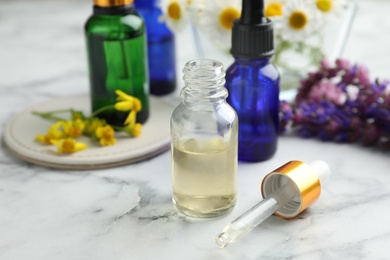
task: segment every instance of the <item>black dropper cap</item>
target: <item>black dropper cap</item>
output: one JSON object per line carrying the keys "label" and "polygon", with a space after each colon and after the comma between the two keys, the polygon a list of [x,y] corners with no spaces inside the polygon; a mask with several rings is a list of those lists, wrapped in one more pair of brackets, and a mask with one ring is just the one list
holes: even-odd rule
{"label": "black dropper cap", "polygon": [[272,56],[274,54],[273,37],[273,31],[272,22],[264,16],[264,0],[242,0],[242,8],[241,17],[237,20],[234,21],[232,31],[232,44],[231,53],[235,58],[254,59],[260,59]]}

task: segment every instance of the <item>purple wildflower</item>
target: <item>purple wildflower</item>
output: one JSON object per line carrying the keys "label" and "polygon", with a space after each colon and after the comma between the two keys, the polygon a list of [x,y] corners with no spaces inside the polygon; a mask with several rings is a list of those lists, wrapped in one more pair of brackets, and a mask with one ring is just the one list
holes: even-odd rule
{"label": "purple wildflower", "polygon": [[372,145],[376,143],[379,139],[381,134],[379,128],[374,124],[369,124],[364,128],[363,132],[364,138],[363,143],[364,141],[364,145]]}
{"label": "purple wildflower", "polygon": [[338,69],[343,70],[349,70],[350,68],[350,64],[349,60],[345,59],[342,59],[340,58],[336,60],[336,65]]}
{"label": "purple wildflower", "polygon": [[331,67],[332,65],[330,61],[326,59],[325,59],[321,61],[320,64],[320,68],[323,69],[327,69]]}
{"label": "purple wildflower", "polygon": [[322,79],[322,80],[316,83],[312,88],[308,95],[307,99],[315,102],[319,102],[323,100],[328,100],[338,105],[342,105],[345,101],[343,97],[343,91],[339,88],[333,82],[328,79]]}
{"label": "purple wildflower", "polygon": [[359,83],[359,84],[364,85],[370,85],[370,77],[369,72],[366,66],[360,66],[357,68],[357,72],[356,72]]}
{"label": "purple wildflower", "polygon": [[293,116],[293,111],[291,106],[288,102],[284,101],[281,101],[280,104],[280,118],[279,131],[282,133],[286,131],[287,126],[292,118]]}
{"label": "purple wildflower", "polygon": [[333,66],[327,59],[321,62],[319,70],[309,73],[307,77],[301,81],[301,86],[298,91],[295,101],[291,105],[283,100],[280,104],[281,133],[289,127],[296,129],[299,134],[304,137],[317,137],[324,141],[353,142],[362,140],[364,145],[379,144],[386,147],[390,146],[390,80],[381,81],[377,80],[371,82],[368,69],[361,65],[351,65],[347,59],[338,59]]}

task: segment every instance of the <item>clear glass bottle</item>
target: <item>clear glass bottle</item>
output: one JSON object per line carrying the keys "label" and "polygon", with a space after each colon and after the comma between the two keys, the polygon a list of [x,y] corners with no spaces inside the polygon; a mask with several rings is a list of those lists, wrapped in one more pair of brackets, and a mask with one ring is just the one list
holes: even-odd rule
{"label": "clear glass bottle", "polygon": [[[149,115],[149,104],[148,100],[149,88],[147,60],[147,47],[144,21],[136,12],[133,4],[133,0],[94,0],[93,14],[86,22],[85,29],[89,67],[90,83],[90,91],[92,107],[93,112],[105,106],[114,104],[116,100],[115,90],[119,89],[128,94],[138,97],[142,104],[142,109],[137,115],[137,122],[144,123]],[[115,125],[122,126],[128,114],[125,112],[120,112],[113,109],[98,115],[109,123]]]}
{"label": "clear glass bottle", "polygon": [[230,105],[236,110],[240,122],[239,129],[239,141],[238,156],[239,160],[253,162],[257,162],[266,160],[273,156],[277,149],[279,101],[279,73],[275,66],[270,63],[270,59],[274,53],[272,22],[264,16],[263,11],[264,4],[262,0],[253,1],[251,0],[243,0],[241,18],[234,22],[232,30],[232,47],[231,52],[235,59],[234,63],[227,69],[226,76],[226,87],[230,94],[227,100]]}
{"label": "clear glass bottle", "polygon": [[175,43],[174,35],[167,26],[165,22],[161,21],[162,11],[160,7],[158,6],[159,2],[158,0],[136,0],[135,3],[137,11],[141,15],[142,15],[145,21],[147,30],[149,75],[150,81],[150,93],[154,95],[165,95],[173,92],[176,88],[176,66]]}
{"label": "clear glass bottle", "polygon": [[172,114],[171,121],[172,167],[173,191],[173,201],[177,209],[188,216],[197,217],[216,217],[227,213],[234,207],[236,200],[237,145],[238,141],[238,119],[235,111],[226,101],[228,93],[224,85],[225,81],[223,65],[219,62],[211,60],[194,60],[187,63],[183,69],[185,85],[181,92],[182,101]]}

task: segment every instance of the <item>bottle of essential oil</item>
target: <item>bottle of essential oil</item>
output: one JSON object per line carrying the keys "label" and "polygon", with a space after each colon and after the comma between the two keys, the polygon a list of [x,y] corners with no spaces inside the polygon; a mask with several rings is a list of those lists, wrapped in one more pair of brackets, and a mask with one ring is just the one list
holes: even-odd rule
{"label": "bottle of essential oil", "polygon": [[234,63],[227,69],[226,76],[226,87],[230,94],[226,101],[236,110],[240,122],[239,129],[239,141],[238,156],[239,160],[253,162],[263,161],[269,159],[276,152],[277,146],[279,102],[279,73],[275,66],[270,63],[270,59],[274,52],[273,43],[273,31],[271,21],[263,15],[263,8],[264,4],[262,0],[253,1],[251,0],[243,0],[241,18],[234,22],[232,30],[232,46],[231,53],[235,59]]}
{"label": "bottle of essential oil", "polygon": [[181,92],[182,101],[172,114],[171,121],[172,165],[173,193],[173,201],[177,209],[188,216],[197,217],[215,217],[225,214],[231,210],[235,204],[236,200],[237,145],[238,139],[238,122],[236,113],[226,101],[228,93],[224,86],[225,80],[225,74],[222,63],[211,60],[194,60],[187,63],[183,69],[185,85]]}
{"label": "bottle of essential oil", "polygon": [[[86,23],[85,28],[89,66],[90,84],[90,93],[92,106],[92,110],[95,111],[105,106],[111,105],[116,102],[116,97],[115,90],[119,89],[128,94],[139,98],[142,104],[142,109],[137,115],[137,122],[144,123],[147,119],[149,115],[149,106],[148,101],[149,87],[147,61],[147,50],[144,21],[136,12],[133,5],[133,0],[94,0],[93,14]],[[126,118],[128,113],[124,112],[120,112],[113,109],[98,115],[103,118],[110,124],[122,126]]]}
{"label": "bottle of essential oil", "polygon": [[136,0],[135,2],[136,8],[140,15],[143,16],[145,21],[147,30],[149,75],[150,79],[150,93],[156,95],[165,95],[173,92],[176,88],[176,67],[175,44],[175,40],[173,34],[166,25],[165,22],[161,21],[162,12],[160,7],[158,6],[159,2],[158,0]]}

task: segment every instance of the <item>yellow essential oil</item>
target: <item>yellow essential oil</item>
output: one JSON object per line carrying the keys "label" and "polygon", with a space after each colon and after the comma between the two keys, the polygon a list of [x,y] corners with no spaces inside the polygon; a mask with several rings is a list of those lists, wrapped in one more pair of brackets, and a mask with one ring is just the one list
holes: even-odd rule
{"label": "yellow essential oil", "polygon": [[172,165],[173,169],[172,173],[173,183],[173,201],[178,210],[187,215],[195,217],[215,217],[226,213],[230,211],[234,205],[236,200],[236,183],[237,161],[237,144],[226,145],[221,138],[197,138],[195,139],[187,139],[172,147],[172,156],[173,160]]}

